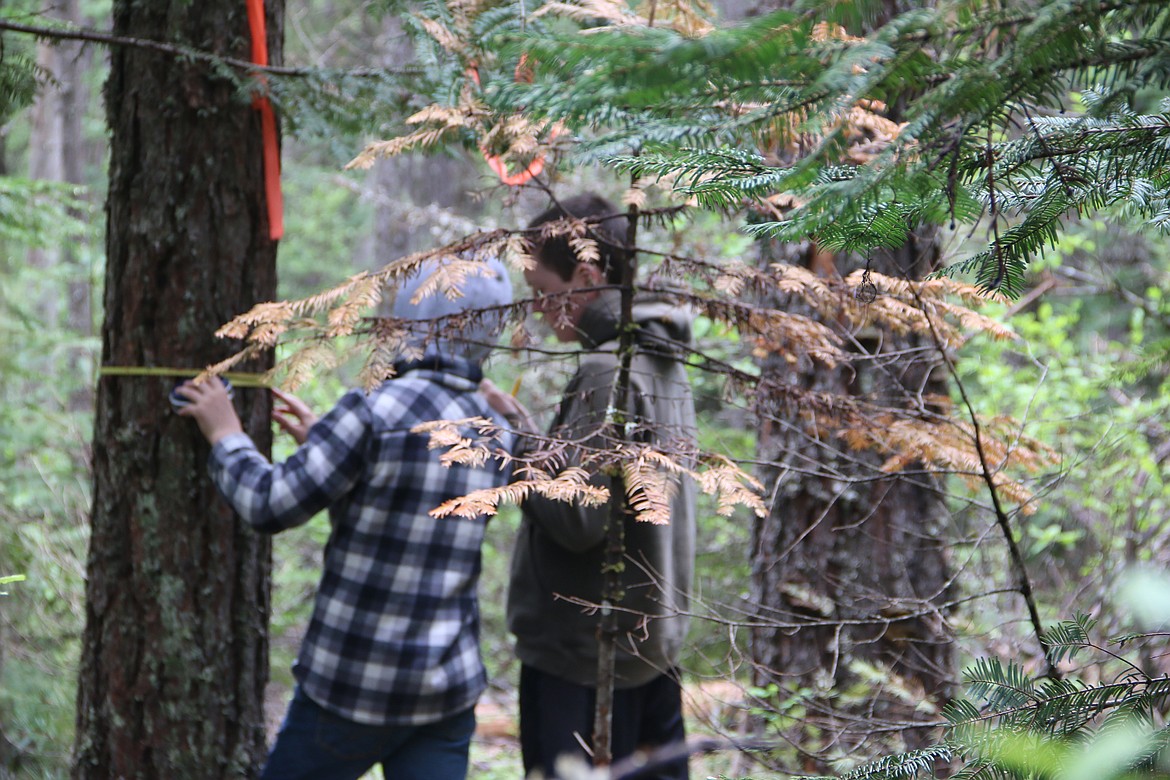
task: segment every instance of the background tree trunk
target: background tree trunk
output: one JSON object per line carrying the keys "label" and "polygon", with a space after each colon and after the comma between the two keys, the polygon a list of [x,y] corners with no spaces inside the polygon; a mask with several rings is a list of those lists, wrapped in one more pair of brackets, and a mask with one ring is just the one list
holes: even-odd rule
{"label": "background tree trunk", "polygon": [[[762,425],[757,450],[765,466],[759,474],[774,496],[770,514],[753,524],[752,595],[763,620],[800,627],[756,628],[751,636],[756,683],[811,696],[798,745],[809,748],[808,769],[828,771],[826,748],[839,755],[865,743],[864,754],[925,746],[932,738],[927,729],[897,728],[938,720],[937,710],[951,694],[955,678],[955,648],[945,620],[952,582],[943,532],[949,517],[940,480],[911,466],[900,475],[881,472],[882,456],[854,451],[832,431],[797,413],[776,409]],[[857,396],[867,403],[894,408],[931,408],[924,398],[949,392],[930,339],[869,328],[855,335],[854,351],[871,356],[852,365],[833,369],[803,358],[794,366],[774,355],[761,365],[764,381],[789,383],[815,392]],[[923,230],[897,250],[875,252],[868,263],[873,272],[918,281],[937,267],[939,251],[934,230]],[[807,267],[824,276],[843,277],[867,263],[857,256],[832,256],[811,243],[782,245],[762,243],[761,260]],[[921,6],[931,0],[884,0],[869,5],[866,26],[873,30],[907,7]],[[821,319],[796,298],[766,302],[781,309]],[[791,5],[787,0],[775,0],[747,13]],[[889,114],[897,120],[898,101],[893,101]],[[831,689],[839,693],[835,701],[822,696]],[[863,682],[849,694],[850,683]]]}
{"label": "background tree trunk", "polygon": [[[94,98],[89,87],[95,49],[74,43],[62,46],[61,65],[67,76],[62,79],[62,110],[61,114],[62,140],[62,172],[64,180],[79,186],[89,183],[102,159],[103,151],[98,144],[86,137],[83,120]],[[92,265],[79,255],[74,247],[66,246],[62,260],[72,270],[67,287],[68,293],[66,321],[69,329],[89,339],[95,334],[93,293],[97,285],[90,272]],[[60,0],[61,16],[79,27],[91,24],[82,14],[79,0]],[[71,409],[92,409],[94,398],[92,388],[87,387],[70,395]],[[74,348],[73,359],[79,363],[87,353]]]}
{"label": "background tree trunk", "polygon": [[[484,187],[484,167],[469,164],[465,156],[435,155],[412,153],[378,160],[365,183],[369,190],[365,195],[375,203],[374,231],[370,238],[373,243],[367,267],[380,268],[400,257],[444,243],[473,232],[483,226],[474,220],[484,211],[482,202],[476,202],[470,194],[475,189]],[[391,69],[414,56],[412,42],[402,31],[402,21],[397,15],[386,14],[375,39],[382,66]]]}
{"label": "background tree trunk", "polygon": [[[940,706],[950,692],[954,674],[954,649],[943,619],[951,580],[942,534],[948,515],[939,481],[912,468],[902,475],[881,473],[881,456],[853,451],[834,432],[804,416],[775,409],[761,427],[759,446],[764,481],[774,496],[770,515],[755,522],[753,537],[753,597],[763,608],[760,617],[800,628],[768,627],[753,630],[753,649],[757,685],[778,684],[782,690],[810,689],[814,694],[805,725],[814,725],[836,752],[854,747],[882,726],[937,720],[937,712],[920,709],[923,701]],[[872,329],[857,335],[856,350],[874,356],[844,368],[831,369],[803,358],[796,366],[775,357],[762,366],[766,378],[818,392],[857,396],[867,403],[896,408],[914,407],[931,393],[945,392],[945,380],[936,375],[937,354],[929,343]],[[872,270],[899,278],[919,279],[932,268],[938,253],[932,238],[925,235],[895,251],[872,257]],[[823,273],[847,275],[853,268],[839,268],[813,245],[766,245],[765,261],[803,265]],[[865,695],[831,702],[818,697],[831,688],[839,692],[862,679]],[[883,745],[887,749],[922,746],[928,735],[922,730],[904,732],[904,744]],[[793,299],[768,302],[782,310],[814,316]],[[842,258],[836,262],[858,266],[858,258]],[[879,672],[869,676],[863,664],[877,665]]]}
{"label": "background tree trunk", "polygon": [[[268,540],[251,532],[219,499],[206,475],[207,447],[193,422],[172,413],[167,400],[174,378],[106,376],[99,384],[94,441],[94,497],[79,694],[75,778],[237,778],[251,776],[264,754],[263,690],[267,678]],[[213,75],[208,65],[123,47],[113,51],[107,94],[111,144],[102,363],[110,366],[202,367],[231,351],[211,335],[218,325],[275,293],[275,243],[268,238],[259,116],[229,81]],[[117,0],[112,31],[117,35],[171,41],[244,59],[251,56],[245,4],[236,0],[145,2]],[[236,404],[248,429],[263,449],[270,445],[269,400],[263,391],[238,390]],[[280,63],[283,2],[270,0],[267,4],[270,61]]]}
{"label": "background tree trunk", "polygon": [[[62,118],[66,112],[64,82],[60,80],[40,91],[30,110],[30,136],[38,140],[29,147],[28,172],[32,180],[65,181],[64,160],[64,125]],[[60,263],[63,249],[58,247],[35,247],[28,250],[27,257],[28,266],[38,270],[39,285],[30,302],[32,311],[45,328],[57,328],[64,306],[56,291],[56,283],[52,276]],[[36,57],[38,67],[56,79],[68,78],[62,66],[65,59],[63,50],[51,43],[42,41],[37,44]]]}
{"label": "background tree trunk", "polygon": [[[77,192],[93,192],[99,189],[93,178],[104,154],[103,143],[87,138],[83,121],[92,104],[91,81],[94,50],[75,41],[42,41],[37,44],[37,63],[52,78],[40,90],[29,112],[32,138],[37,140],[28,146],[28,169],[30,179],[76,184]],[[44,330],[51,333],[64,326],[79,338],[90,339],[94,334],[92,292],[95,286],[91,273],[92,263],[76,245],[67,242],[59,246],[31,248],[27,253],[27,266],[38,269],[39,283],[30,303]],[[84,17],[78,0],[59,0],[55,8],[60,18],[79,27],[93,26],[93,21]],[[74,411],[89,410],[93,403],[93,389],[86,383],[68,393],[68,408]],[[74,347],[69,350],[73,365],[89,369],[89,352],[84,348]],[[72,217],[84,220],[84,215],[74,210]]]}

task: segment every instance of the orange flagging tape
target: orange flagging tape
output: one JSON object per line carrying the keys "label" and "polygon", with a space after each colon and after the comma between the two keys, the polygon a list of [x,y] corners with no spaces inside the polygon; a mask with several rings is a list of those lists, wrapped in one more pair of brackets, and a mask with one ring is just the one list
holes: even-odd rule
{"label": "orange flagging tape", "polygon": [[[280,179],[280,158],[274,111],[267,94],[258,94],[253,100],[253,107],[260,111],[262,136],[264,174],[270,238],[275,241],[283,236],[283,203]],[[268,54],[264,8],[264,0],[247,0],[247,9],[252,45],[252,60],[256,65],[268,66]]]}
{"label": "orange flagging tape", "polygon": [[[481,146],[480,150],[489,167],[498,177],[503,184],[510,186],[521,186],[542,173],[546,157],[545,153],[539,152],[524,170],[511,174],[501,156],[490,153],[485,146]],[[526,53],[522,54],[515,72],[515,81],[531,83],[533,77]],[[480,78],[477,66],[473,64],[466,69],[466,73],[477,87],[481,86]],[[558,127],[554,125],[549,135],[550,140],[558,135]]]}

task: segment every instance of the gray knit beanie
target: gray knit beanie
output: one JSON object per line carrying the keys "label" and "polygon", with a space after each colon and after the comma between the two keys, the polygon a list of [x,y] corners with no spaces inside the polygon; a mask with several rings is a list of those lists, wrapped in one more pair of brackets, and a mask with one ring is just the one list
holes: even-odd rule
{"label": "gray knit beanie", "polygon": [[[482,259],[478,272],[469,273],[458,288],[461,295],[453,299],[447,296],[448,290],[440,287],[417,301],[413,301],[420,287],[444,264],[441,259],[424,262],[417,271],[406,279],[397,292],[393,307],[393,316],[408,321],[422,321],[412,328],[411,339],[417,345],[424,345],[424,354],[428,356],[461,357],[479,363],[486,359],[506,319],[507,311],[483,310],[510,305],[513,299],[511,282],[506,267],[497,257]],[[451,327],[457,323],[443,319],[468,314],[456,331]]]}

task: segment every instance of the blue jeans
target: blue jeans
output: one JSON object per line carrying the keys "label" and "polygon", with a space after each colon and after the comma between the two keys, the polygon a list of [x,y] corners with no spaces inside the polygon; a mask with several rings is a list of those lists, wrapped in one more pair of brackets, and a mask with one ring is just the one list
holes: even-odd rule
{"label": "blue jeans", "polygon": [[356,723],[329,712],[311,700],[298,686],[260,780],[356,780],[379,762],[387,780],[464,780],[467,772],[470,741],[475,728],[474,707],[436,723],[417,726],[372,726]]}

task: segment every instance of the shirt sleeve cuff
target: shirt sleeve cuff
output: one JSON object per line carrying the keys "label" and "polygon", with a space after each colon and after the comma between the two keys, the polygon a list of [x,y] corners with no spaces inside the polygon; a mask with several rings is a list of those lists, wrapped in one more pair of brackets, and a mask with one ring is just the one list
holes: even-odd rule
{"label": "shirt sleeve cuff", "polygon": [[255,445],[247,434],[243,433],[232,433],[220,439],[214,446],[212,450],[212,457],[215,459],[221,459],[229,454],[242,449],[255,449]]}

